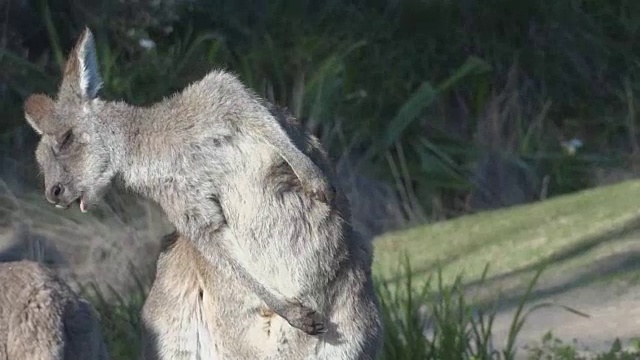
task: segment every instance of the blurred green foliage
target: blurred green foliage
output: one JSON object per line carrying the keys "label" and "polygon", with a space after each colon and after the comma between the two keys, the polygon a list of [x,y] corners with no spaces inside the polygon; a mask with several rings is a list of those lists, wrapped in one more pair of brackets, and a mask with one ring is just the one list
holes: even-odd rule
{"label": "blurred green foliage", "polygon": [[[120,2],[103,0],[26,0],[38,21],[25,26],[30,31],[16,34],[14,42],[0,46],[0,82],[5,84],[0,106],[3,115],[0,127],[6,130],[23,123],[20,107],[24,98],[32,92],[55,92],[64,58],[84,25],[89,25],[97,36],[98,53],[105,82],[103,96],[146,105],[179,90],[217,66],[236,72],[247,84],[270,100],[289,107],[320,138],[335,157],[350,151],[363,159],[361,172],[396,185],[401,196],[420,209],[424,220],[454,216],[477,209],[473,199],[483,195],[499,206],[575,191],[592,185],[591,170],[604,166],[629,166],[638,155],[635,106],[640,81],[640,2],[632,0],[509,1],[505,0],[363,0],[159,1]],[[576,137],[584,145],[577,149],[566,144]],[[40,47],[28,45],[37,36],[45,40]],[[153,42],[151,49],[140,45],[149,40]],[[491,180],[496,173],[504,180]]]}

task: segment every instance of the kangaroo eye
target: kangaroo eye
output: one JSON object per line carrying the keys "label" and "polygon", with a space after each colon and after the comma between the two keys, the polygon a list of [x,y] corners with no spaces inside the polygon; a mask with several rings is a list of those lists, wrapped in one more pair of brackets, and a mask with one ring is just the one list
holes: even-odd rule
{"label": "kangaroo eye", "polygon": [[73,133],[71,129],[69,129],[61,136],[59,141],[58,144],[58,150],[62,150],[70,144],[73,140]]}

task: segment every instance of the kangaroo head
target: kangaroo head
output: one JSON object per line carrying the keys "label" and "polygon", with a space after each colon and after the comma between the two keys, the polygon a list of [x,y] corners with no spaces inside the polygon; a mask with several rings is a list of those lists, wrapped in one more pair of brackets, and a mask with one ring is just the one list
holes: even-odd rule
{"label": "kangaroo head", "polygon": [[101,101],[96,96],[102,84],[98,66],[92,32],[87,27],[77,41],[67,60],[62,81],[56,99],[42,94],[34,94],[28,97],[24,104],[25,117],[30,126],[41,136],[36,152],[36,158],[44,177],[46,199],[58,207],[67,208],[74,202],[78,202],[81,210],[85,212],[90,204],[95,203],[110,183],[116,171],[112,160],[113,139],[106,138],[109,134],[103,131],[105,115],[100,113]]}

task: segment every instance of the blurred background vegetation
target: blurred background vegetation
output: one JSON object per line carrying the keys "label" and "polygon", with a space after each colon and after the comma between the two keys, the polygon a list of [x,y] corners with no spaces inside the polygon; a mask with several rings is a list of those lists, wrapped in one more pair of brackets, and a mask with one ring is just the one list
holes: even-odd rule
{"label": "blurred background vegetation", "polygon": [[[437,221],[480,210],[530,202],[634,176],[639,152],[636,106],[640,92],[640,2],[633,0],[520,0],[391,0],[270,0],[145,0],[125,1],[91,0],[0,0],[0,176],[20,191],[39,187],[32,154],[37,137],[24,123],[21,106],[27,95],[36,92],[55,94],[65,56],[85,24],[94,30],[104,82],[103,97],[148,105],[196,80],[214,68],[225,68],[238,74],[244,82],[270,100],[286,106],[320,137],[334,158],[365,182],[347,181],[346,190],[376,195],[383,214],[371,221],[381,221],[394,205],[393,215],[404,223]],[[365,212],[372,207],[358,202],[363,196],[352,195],[351,201]]]}

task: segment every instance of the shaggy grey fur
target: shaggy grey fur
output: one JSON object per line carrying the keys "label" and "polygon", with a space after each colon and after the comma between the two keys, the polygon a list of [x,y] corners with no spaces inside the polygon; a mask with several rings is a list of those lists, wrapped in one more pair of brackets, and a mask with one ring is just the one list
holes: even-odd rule
{"label": "shaggy grey fur", "polygon": [[[47,200],[63,208],[78,200],[83,210],[96,203],[114,178],[119,178],[124,185],[159,203],[179,233],[185,237],[203,260],[200,272],[214,271],[215,276],[229,280],[211,288],[212,293],[225,301],[217,302],[204,322],[225,319],[210,331],[215,352],[229,358],[241,358],[249,352],[260,358],[297,359],[374,359],[380,350],[382,329],[377,301],[371,279],[372,249],[351,229],[349,204],[336,184],[333,167],[316,138],[305,133],[291,116],[272,107],[244,86],[234,75],[216,70],[177,94],[147,108],[135,107],[122,102],[108,102],[97,98],[100,81],[91,33],[87,28],[70,55],[57,101],[42,95],[32,95],[25,104],[26,119],[42,137],[35,155],[44,172]],[[259,341],[257,335],[247,336],[251,324],[248,318],[228,316],[235,311],[251,309],[245,301],[255,302],[251,293],[292,326],[277,325],[277,333]],[[149,322],[146,336],[154,336],[158,345],[157,358],[172,358],[196,351],[185,343],[195,339],[189,327],[179,336],[161,336],[173,322],[161,319]],[[150,304],[147,313],[164,316]],[[199,335],[202,327],[195,326]]]}

